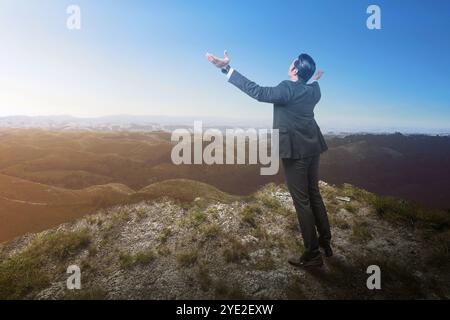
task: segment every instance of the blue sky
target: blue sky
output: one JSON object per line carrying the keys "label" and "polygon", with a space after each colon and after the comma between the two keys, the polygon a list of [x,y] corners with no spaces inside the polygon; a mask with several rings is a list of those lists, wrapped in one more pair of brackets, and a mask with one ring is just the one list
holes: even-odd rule
{"label": "blue sky", "polygon": [[[323,99],[316,108],[318,123],[328,127],[382,128],[386,127],[439,128],[450,129],[450,2],[441,0],[418,1],[406,0],[279,1],[231,0],[225,2],[187,1],[118,1],[94,0],[49,1],[0,0],[0,38],[2,42],[0,53],[0,116],[20,114],[37,115],[71,114],[77,116],[98,116],[115,114],[199,116],[250,118],[271,121],[272,106],[253,101],[226,82],[223,76],[203,58],[207,51],[220,54],[227,48],[232,58],[232,66],[262,85],[275,85],[286,78],[287,68],[293,58],[303,51],[311,54],[325,74],[321,81]],[[69,32],[66,27],[66,9],[69,4],[77,4],[81,7],[82,30]],[[366,29],[366,8],[371,4],[380,5],[382,15],[382,30]]]}

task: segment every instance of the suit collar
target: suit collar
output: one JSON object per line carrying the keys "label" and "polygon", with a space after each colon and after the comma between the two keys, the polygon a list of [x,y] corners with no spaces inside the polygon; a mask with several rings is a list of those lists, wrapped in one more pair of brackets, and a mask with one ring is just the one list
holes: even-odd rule
{"label": "suit collar", "polygon": [[289,81],[301,83],[302,84],[306,84],[306,81],[302,80],[304,79],[299,78],[296,80],[291,80]]}

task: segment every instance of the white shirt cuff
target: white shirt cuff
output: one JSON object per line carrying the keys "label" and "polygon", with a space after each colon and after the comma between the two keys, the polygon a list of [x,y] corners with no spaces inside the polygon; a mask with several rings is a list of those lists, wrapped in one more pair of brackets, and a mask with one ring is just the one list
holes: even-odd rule
{"label": "white shirt cuff", "polygon": [[231,76],[234,71],[233,67],[232,69],[231,67],[226,75],[229,80]]}

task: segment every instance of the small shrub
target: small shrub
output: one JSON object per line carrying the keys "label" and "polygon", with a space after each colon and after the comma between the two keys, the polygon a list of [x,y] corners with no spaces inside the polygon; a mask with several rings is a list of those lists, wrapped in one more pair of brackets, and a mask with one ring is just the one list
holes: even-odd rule
{"label": "small shrub", "polygon": [[111,222],[115,225],[117,225],[121,223],[129,221],[132,217],[130,211],[126,208],[120,208],[112,214]]}
{"label": "small shrub", "polygon": [[331,225],[344,230],[347,230],[351,228],[350,224],[344,219],[336,215],[333,215],[329,217],[330,219],[330,223]]}
{"label": "small shrub", "polygon": [[361,242],[366,242],[372,239],[372,235],[370,231],[370,226],[367,222],[363,221],[355,221],[355,222],[353,226],[353,232],[352,237],[356,240],[363,241]]}
{"label": "small shrub", "polygon": [[241,222],[244,224],[247,224],[253,227],[256,227],[256,217],[260,215],[262,211],[261,207],[257,204],[247,204],[242,211],[240,215]]}
{"label": "small shrub", "polygon": [[258,226],[252,230],[251,234],[263,243],[267,243],[270,239],[270,237],[266,229],[267,228],[263,228],[260,226]]}
{"label": "small shrub", "polygon": [[142,221],[147,215],[147,210],[142,208],[140,208],[136,210],[136,216],[138,221]]}
{"label": "small shrub", "polygon": [[220,234],[221,230],[218,224],[208,224],[204,226],[203,226],[200,231],[203,235],[205,239],[210,239],[215,238]]}
{"label": "small shrub", "polygon": [[197,227],[207,221],[207,215],[204,211],[198,210],[194,210],[189,213],[188,216],[181,220],[179,223],[182,226]]}
{"label": "small shrub", "polygon": [[176,259],[177,259],[178,264],[182,267],[188,267],[194,264],[197,260],[198,256],[198,252],[195,250],[191,250],[191,251],[180,253],[178,254]]}
{"label": "small shrub", "polygon": [[223,255],[226,262],[231,263],[237,263],[244,259],[249,259],[248,250],[239,240],[235,239],[231,239],[229,243],[229,247],[223,250]]}
{"label": "small shrub", "polygon": [[277,198],[266,192],[261,191],[256,194],[256,199],[257,199],[266,207],[273,210],[276,209],[280,208],[282,206],[280,202]]}
{"label": "small shrub", "polygon": [[344,209],[351,213],[355,213],[357,212],[357,208],[354,204],[350,203],[346,203],[344,206]]}
{"label": "small shrub", "polygon": [[263,257],[257,261],[256,262],[253,267],[257,270],[266,271],[273,270],[275,267],[275,262],[270,252],[271,251],[266,251]]}
{"label": "small shrub", "polygon": [[172,234],[172,230],[170,228],[166,227],[160,233],[158,237],[159,241],[163,244],[165,244],[168,240],[169,238]]}
{"label": "small shrub", "polygon": [[76,253],[81,249],[88,247],[91,242],[92,238],[88,230],[84,229],[78,232],[70,232],[62,233],[58,232],[52,233],[42,239],[40,246],[40,251],[41,250],[61,260],[65,259],[70,256]]}
{"label": "small shrub", "polygon": [[156,253],[152,250],[148,250],[146,251],[139,252],[135,254],[121,253],[119,257],[119,260],[122,268],[125,269],[133,267],[137,265],[144,265],[149,263],[156,259]]}
{"label": "small shrub", "polygon": [[340,206],[335,203],[330,201],[326,205],[327,213],[331,215],[332,215],[336,214],[339,210],[340,208],[338,207]]}

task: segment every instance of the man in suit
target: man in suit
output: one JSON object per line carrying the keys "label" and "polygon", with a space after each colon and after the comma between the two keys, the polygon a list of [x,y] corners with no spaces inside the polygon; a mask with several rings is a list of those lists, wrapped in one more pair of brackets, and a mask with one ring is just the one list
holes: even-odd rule
{"label": "man in suit", "polygon": [[311,83],[307,83],[315,73],[316,67],[314,60],[308,54],[300,54],[290,65],[288,71],[289,80],[283,81],[275,87],[266,87],[260,86],[245,77],[237,71],[230,67],[228,53],[225,51],[223,60],[207,53],[207,59],[226,74],[229,82],[251,97],[261,102],[273,103],[274,109],[273,129],[279,129],[279,150],[285,174],[286,183],[293,200],[299,222],[305,249],[302,255],[293,257],[287,261],[293,265],[304,267],[324,265],[319,247],[323,250],[326,257],[330,257],[333,253],[330,245],[331,235],[327,212],[320,193],[318,171],[320,154],[327,150],[327,146],[322,134],[314,118],[314,109],[321,97],[321,93],[318,81],[324,72],[318,71]]}

